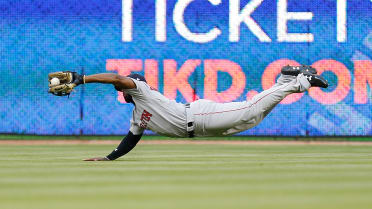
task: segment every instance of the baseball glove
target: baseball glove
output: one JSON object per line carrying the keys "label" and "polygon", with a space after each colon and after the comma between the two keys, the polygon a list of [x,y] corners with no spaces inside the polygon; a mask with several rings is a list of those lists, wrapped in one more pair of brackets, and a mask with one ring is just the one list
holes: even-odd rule
{"label": "baseball glove", "polygon": [[[84,83],[84,75],[79,75],[79,74],[75,72],[66,71],[62,71],[58,72],[48,73],[49,88],[48,92],[54,94],[52,95],[61,96],[68,96],[76,86],[77,86]],[[58,85],[52,85],[50,81],[54,78],[58,78],[60,82]]]}

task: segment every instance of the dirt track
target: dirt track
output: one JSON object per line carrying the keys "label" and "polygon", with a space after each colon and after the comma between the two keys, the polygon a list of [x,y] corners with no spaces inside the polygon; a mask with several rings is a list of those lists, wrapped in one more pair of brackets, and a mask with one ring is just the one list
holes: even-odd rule
{"label": "dirt track", "polygon": [[[194,144],[219,145],[217,144],[226,145],[363,145],[372,146],[372,142],[361,142],[339,141],[254,141],[248,140],[250,141],[214,140],[155,140],[143,140],[139,142],[142,144]],[[0,145],[64,145],[87,144],[98,144],[115,145],[119,144],[119,140],[0,140]]]}

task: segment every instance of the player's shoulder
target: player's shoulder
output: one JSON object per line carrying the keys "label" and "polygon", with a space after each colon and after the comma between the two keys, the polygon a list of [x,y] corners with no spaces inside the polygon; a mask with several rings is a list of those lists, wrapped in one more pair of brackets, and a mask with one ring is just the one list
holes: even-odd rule
{"label": "player's shoulder", "polygon": [[136,86],[135,90],[136,89],[138,90],[145,89],[150,89],[150,87],[146,82],[142,81],[132,78],[129,79],[132,79]]}
{"label": "player's shoulder", "polygon": [[140,91],[146,92],[146,91],[150,93],[153,92],[159,92],[158,89],[155,88],[147,83],[143,81],[139,81],[135,79],[131,79],[135,82],[136,86],[136,89]]}
{"label": "player's shoulder", "polygon": [[124,89],[125,92],[129,94],[134,95],[142,94],[147,91],[148,91],[149,87],[148,86],[145,82],[136,80],[137,79],[129,78],[130,79],[134,82],[135,86],[135,88],[129,89]]}

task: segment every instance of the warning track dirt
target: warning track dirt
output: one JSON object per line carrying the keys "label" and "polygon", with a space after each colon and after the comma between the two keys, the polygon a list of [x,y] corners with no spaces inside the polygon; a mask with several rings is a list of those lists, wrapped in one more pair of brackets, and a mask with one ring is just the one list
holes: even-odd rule
{"label": "warning track dirt", "polygon": [[[257,141],[249,140],[245,141],[235,140],[142,140],[139,144],[168,144],[172,145],[187,144],[213,145],[350,145],[359,146],[363,145],[372,146],[372,142],[338,141],[268,141]],[[0,145],[75,145],[81,144],[104,145],[116,145],[121,142],[118,140],[0,140]]]}

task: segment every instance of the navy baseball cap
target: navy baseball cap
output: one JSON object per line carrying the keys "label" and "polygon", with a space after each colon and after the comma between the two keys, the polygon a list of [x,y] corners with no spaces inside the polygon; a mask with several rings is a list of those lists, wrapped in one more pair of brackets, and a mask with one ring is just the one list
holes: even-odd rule
{"label": "navy baseball cap", "polygon": [[129,77],[138,81],[142,81],[146,83],[147,83],[147,82],[144,76],[140,75],[141,74],[132,73],[126,77]]}

